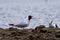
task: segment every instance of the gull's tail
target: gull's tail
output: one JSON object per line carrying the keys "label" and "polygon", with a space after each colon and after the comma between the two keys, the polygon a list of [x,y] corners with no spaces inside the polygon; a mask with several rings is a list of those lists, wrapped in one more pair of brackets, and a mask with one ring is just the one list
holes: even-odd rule
{"label": "gull's tail", "polygon": [[14,26],[14,24],[9,24],[10,26]]}
{"label": "gull's tail", "polygon": [[58,26],[59,25],[55,24],[55,27],[58,28]]}

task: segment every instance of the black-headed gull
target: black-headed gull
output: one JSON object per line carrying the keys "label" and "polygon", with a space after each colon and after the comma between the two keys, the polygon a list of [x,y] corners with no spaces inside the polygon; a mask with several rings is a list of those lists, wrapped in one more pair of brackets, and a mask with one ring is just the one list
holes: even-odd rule
{"label": "black-headed gull", "polygon": [[49,28],[54,28],[54,25],[51,23],[53,23],[53,19],[49,24]]}
{"label": "black-headed gull", "polygon": [[27,27],[29,24],[31,19],[33,19],[31,15],[29,15],[28,18],[27,24],[26,22],[22,22],[18,24],[10,24],[8,25],[13,26],[23,28]]}

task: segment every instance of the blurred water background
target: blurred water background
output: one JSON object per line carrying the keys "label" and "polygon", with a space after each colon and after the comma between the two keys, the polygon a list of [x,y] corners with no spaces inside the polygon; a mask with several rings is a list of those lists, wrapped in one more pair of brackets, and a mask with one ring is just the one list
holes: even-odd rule
{"label": "blurred water background", "polygon": [[56,25],[60,26],[60,0],[0,0],[0,28],[7,28],[11,27],[7,24],[12,23],[18,23],[25,20],[29,14],[30,15],[31,15],[35,17],[37,19],[32,19],[30,23],[28,28],[34,28],[39,25],[42,24],[46,25],[47,27],[48,25],[48,23],[52,20],[53,20],[53,24],[58,24]]}

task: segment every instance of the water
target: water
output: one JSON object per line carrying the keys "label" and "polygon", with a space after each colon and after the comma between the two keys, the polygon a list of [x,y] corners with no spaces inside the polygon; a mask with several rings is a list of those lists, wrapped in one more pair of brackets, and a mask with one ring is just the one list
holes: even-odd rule
{"label": "water", "polygon": [[53,24],[58,24],[59,27],[60,25],[60,0],[0,0],[0,27],[2,28],[6,28],[11,27],[7,24],[12,23],[18,23],[24,20],[24,18],[25,20],[27,16],[30,15],[34,16],[36,19],[31,20],[30,24],[28,28],[34,28],[39,25],[42,24],[46,25],[47,27],[48,25],[48,23],[52,20],[53,20]]}

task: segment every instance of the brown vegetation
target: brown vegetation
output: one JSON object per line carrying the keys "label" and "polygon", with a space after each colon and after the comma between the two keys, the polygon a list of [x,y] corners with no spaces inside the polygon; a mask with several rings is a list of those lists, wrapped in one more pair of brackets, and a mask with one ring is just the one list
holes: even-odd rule
{"label": "brown vegetation", "polygon": [[41,26],[38,26],[34,29],[23,29],[23,30],[11,27],[12,28],[4,29],[0,28],[0,40],[60,40],[60,28],[47,28],[43,25],[39,25]]}

